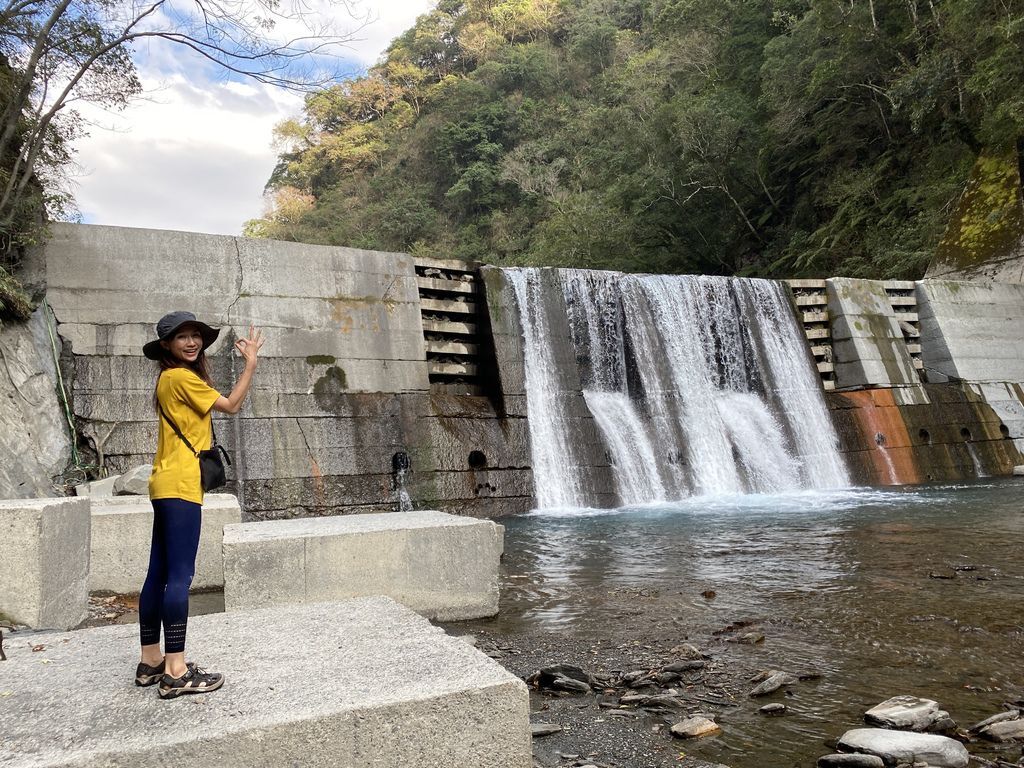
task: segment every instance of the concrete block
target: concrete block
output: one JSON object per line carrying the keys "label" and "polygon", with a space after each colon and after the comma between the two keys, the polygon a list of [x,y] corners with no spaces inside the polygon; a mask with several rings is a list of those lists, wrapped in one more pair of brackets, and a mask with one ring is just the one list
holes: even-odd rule
{"label": "concrete block", "polygon": [[90,539],[89,502],[86,498],[67,497],[29,500],[0,500],[0,613],[17,622],[36,628],[69,629],[81,623],[87,616]]}
{"label": "concrete block", "polygon": [[406,512],[272,521],[226,526],[224,537],[225,608],[230,612],[260,606],[337,600],[370,595],[387,595],[429,618],[456,620],[496,615],[498,608],[498,564],[503,547],[503,528],[490,521],[469,519],[433,511]]}
{"label": "concrete block", "polygon": [[189,655],[225,675],[225,687],[214,693],[168,703],[132,684],[131,674],[137,659],[137,626],[113,626],[39,637],[45,651],[33,653],[28,643],[9,644],[0,687],[0,762],[7,768],[134,768],[141,766],[248,768],[255,765],[362,768],[397,766],[404,768],[528,768],[532,765],[528,690],[523,682],[467,643],[446,633],[385,597],[352,601],[200,616],[189,621]]}
{"label": "concrete block", "polygon": [[[149,499],[135,496],[123,496],[104,499],[91,499],[91,564],[88,584],[90,591],[108,591],[122,594],[139,593],[147,572],[153,520],[153,510]],[[222,587],[224,582],[222,547],[224,526],[241,522],[241,512],[237,498],[227,494],[206,494],[204,498],[200,543],[192,587],[196,589]]]}
{"label": "concrete block", "polygon": [[114,494],[114,486],[121,475],[112,475],[100,480],[88,482],[75,487],[76,495],[87,497],[112,497]]}

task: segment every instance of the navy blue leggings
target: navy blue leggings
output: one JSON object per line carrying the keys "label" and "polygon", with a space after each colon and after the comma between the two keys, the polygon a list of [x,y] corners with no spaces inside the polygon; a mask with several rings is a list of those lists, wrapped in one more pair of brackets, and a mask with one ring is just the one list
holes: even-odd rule
{"label": "navy blue leggings", "polygon": [[165,653],[179,653],[184,651],[188,613],[189,589],[194,575],[201,523],[201,505],[179,498],[152,500],[154,515],[149,569],[139,600],[140,634],[142,646],[160,643],[161,623],[163,627]]}

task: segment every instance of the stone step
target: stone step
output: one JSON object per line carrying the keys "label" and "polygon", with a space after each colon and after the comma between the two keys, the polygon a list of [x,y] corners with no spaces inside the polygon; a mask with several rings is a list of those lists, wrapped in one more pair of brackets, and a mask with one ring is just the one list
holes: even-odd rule
{"label": "stone step", "polygon": [[913,296],[890,296],[889,299],[890,304],[895,308],[896,307],[908,306],[915,307],[917,306],[917,299]]}
{"label": "stone step", "polygon": [[465,362],[456,363],[428,360],[428,374],[432,376],[436,375],[441,376],[461,376],[472,377],[478,375],[478,367],[475,363]]}
{"label": "stone step", "polygon": [[244,610],[260,606],[299,604],[384,594],[432,619],[459,620],[491,616],[498,612],[498,565],[503,546],[503,528],[490,521],[472,519],[433,511],[409,512],[292,519],[230,525],[224,528],[224,598],[227,611]]}
{"label": "stone step", "polygon": [[834,364],[831,362],[818,362],[817,365],[817,369],[819,373],[823,373],[834,372]]}
{"label": "stone step", "polygon": [[437,312],[441,313],[465,315],[475,315],[477,311],[477,306],[475,302],[469,301],[460,301],[441,299],[420,298],[420,306],[422,311]]}
{"label": "stone step", "polygon": [[131,680],[137,660],[138,625],[125,625],[33,636],[31,642],[8,642],[0,688],[0,762],[7,768],[35,768],[45,766],[175,766],[179,768],[247,768],[255,765],[364,768],[393,765],[405,768],[529,768],[532,764],[528,690],[523,682],[464,641],[450,636],[388,598],[375,598],[192,617],[189,622],[189,656],[226,676],[222,689],[176,702],[160,701],[154,688],[138,689]]}
{"label": "stone step", "polygon": [[798,289],[817,289],[823,291],[826,289],[826,281],[823,279],[789,279],[784,282],[789,284],[791,288]]}
{"label": "stone step", "polygon": [[427,353],[449,355],[476,356],[479,352],[479,345],[472,343],[457,341],[429,339],[425,341]]}
{"label": "stone step", "polygon": [[836,386],[835,381],[830,379],[826,379],[822,381],[823,387],[826,391],[834,391]]}
{"label": "stone step", "polygon": [[830,330],[827,328],[820,328],[816,329],[805,329],[805,335],[808,340],[826,339],[830,338]]}
{"label": "stone step", "polygon": [[917,312],[905,312],[901,311],[897,308],[895,308],[895,318],[899,321],[912,323],[917,322],[919,318]]}
{"label": "stone step", "polygon": [[825,311],[802,312],[802,319],[803,323],[819,323],[828,322],[829,318],[829,313]]}
{"label": "stone step", "polygon": [[832,347],[828,345],[812,345],[811,350],[812,356],[819,357],[827,355],[832,353]]}
{"label": "stone step", "polygon": [[795,297],[795,301],[798,307],[809,306],[823,306],[827,305],[827,296],[824,294],[818,294],[814,295],[804,295]]}
{"label": "stone step", "polygon": [[448,271],[471,273],[475,273],[479,267],[479,263],[450,259],[442,259],[419,257],[414,257],[414,266],[418,268],[433,268]]}
{"label": "stone step", "polygon": [[894,291],[914,291],[916,288],[916,283],[913,281],[907,281],[892,280],[883,282],[883,288],[887,291],[893,290]]}
{"label": "stone step", "polygon": [[476,324],[436,320],[428,318],[422,318],[423,329],[425,333],[433,333],[472,336],[476,334],[477,328]]}
{"label": "stone step", "polygon": [[475,282],[463,281],[439,278],[430,278],[421,276],[417,276],[417,285],[420,290],[448,293],[471,294],[478,292],[478,287]]}

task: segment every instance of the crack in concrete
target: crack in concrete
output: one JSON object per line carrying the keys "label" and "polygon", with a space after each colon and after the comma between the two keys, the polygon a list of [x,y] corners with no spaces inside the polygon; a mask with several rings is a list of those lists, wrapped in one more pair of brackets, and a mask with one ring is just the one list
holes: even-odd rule
{"label": "crack in concrete", "polygon": [[238,267],[238,276],[236,288],[236,295],[233,301],[229,305],[226,311],[226,318],[229,325],[232,325],[232,312],[240,299],[244,282],[244,270],[237,236],[232,240],[236,253],[236,259]]}

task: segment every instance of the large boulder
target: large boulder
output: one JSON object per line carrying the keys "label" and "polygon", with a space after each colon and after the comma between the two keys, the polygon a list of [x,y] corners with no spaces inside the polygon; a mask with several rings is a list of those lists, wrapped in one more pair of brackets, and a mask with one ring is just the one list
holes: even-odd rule
{"label": "large boulder", "polygon": [[873,728],[861,728],[848,731],[839,739],[838,746],[842,751],[870,754],[880,757],[887,765],[925,763],[932,768],[967,768],[969,760],[968,752],[962,744],[946,736]]}
{"label": "large boulder", "polygon": [[137,465],[117,478],[113,485],[113,493],[118,496],[125,495],[143,495],[148,496],[149,490],[149,480],[152,473],[152,464]]}
{"label": "large boulder", "polygon": [[7,322],[0,326],[0,416],[0,499],[52,497],[63,493],[54,482],[54,478],[62,473],[70,462],[71,446],[68,427],[62,404],[57,395],[57,375],[43,310],[37,310],[26,324]]}

